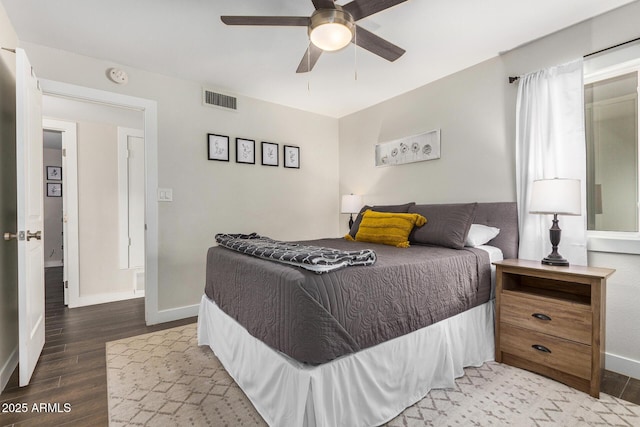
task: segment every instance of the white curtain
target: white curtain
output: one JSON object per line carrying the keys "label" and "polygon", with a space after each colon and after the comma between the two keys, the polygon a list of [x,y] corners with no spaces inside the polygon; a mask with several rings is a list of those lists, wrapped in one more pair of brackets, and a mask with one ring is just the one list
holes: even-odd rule
{"label": "white curtain", "polygon": [[516,123],[516,179],[520,237],[519,258],[539,260],[551,253],[551,245],[549,235],[552,219],[551,215],[529,214],[529,205],[533,180],[537,179],[572,178],[581,180],[582,216],[559,216],[559,223],[562,233],[558,252],[572,264],[587,265],[586,237],[586,159],[584,115],[583,60],[578,60],[532,73],[520,77],[517,100]]}

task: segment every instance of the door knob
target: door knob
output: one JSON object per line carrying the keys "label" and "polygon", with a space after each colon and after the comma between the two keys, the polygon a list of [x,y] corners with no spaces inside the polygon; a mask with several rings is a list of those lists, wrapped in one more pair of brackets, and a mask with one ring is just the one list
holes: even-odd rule
{"label": "door knob", "polygon": [[27,232],[27,241],[32,240],[30,239],[34,238],[37,240],[41,240],[42,236],[42,232],[40,231],[34,232],[30,232],[28,229]]}
{"label": "door knob", "polygon": [[8,241],[14,239],[21,241],[25,240],[25,233],[24,231],[20,231],[16,234],[8,232],[4,232],[4,240]]}

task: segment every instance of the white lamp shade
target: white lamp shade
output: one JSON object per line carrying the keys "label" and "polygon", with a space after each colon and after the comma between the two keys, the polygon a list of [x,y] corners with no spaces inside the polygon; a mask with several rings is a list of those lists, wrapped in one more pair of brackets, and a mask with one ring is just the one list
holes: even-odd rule
{"label": "white lamp shade", "polygon": [[362,196],[358,195],[351,194],[349,195],[343,195],[341,202],[341,213],[359,213],[363,205],[362,202]]}
{"label": "white lamp shade", "polygon": [[581,199],[580,180],[576,179],[566,179],[556,178],[554,179],[547,179],[535,180],[533,183],[529,211],[531,213],[542,214],[581,215]]}

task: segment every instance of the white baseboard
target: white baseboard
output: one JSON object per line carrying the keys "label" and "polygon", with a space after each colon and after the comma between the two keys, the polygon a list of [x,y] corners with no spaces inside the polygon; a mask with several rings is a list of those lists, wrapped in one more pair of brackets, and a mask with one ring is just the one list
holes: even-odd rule
{"label": "white baseboard", "polygon": [[138,291],[127,291],[129,292],[108,293],[84,296],[80,296],[74,301],[69,301],[69,307],[74,308],[86,306],[106,303],[120,301],[130,299],[143,297],[145,293]]}
{"label": "white baseboard", "polygon": [[609,353],[605,353],[605,369],[622,374],[633,378],[640,379],[640,360],[636,360],[627,358],[622,356],[616,355]]}
{"label": "white baseboard", "polygon": [[0,369],[0,394],[1,394],[13,373],[18,365],[19,360],[18,355],[18,348],[16,347],[13,351],[4,365]]}
{"label": "white baseboard", "polygon": [[54,267],[61,267],[64,265],[62,260],[52,260],[48,261],[45,261],[44,266],[45,268]]}
{"label": "white baseboard", "polygon": [[194,305],[186,306],[163,310],[160,310],[156,312],[149,312],[146,321],[147,325],[151,325],[173,321],[182,319],[190,317],[198,316],[199,309],[200,305],[195,303]]}

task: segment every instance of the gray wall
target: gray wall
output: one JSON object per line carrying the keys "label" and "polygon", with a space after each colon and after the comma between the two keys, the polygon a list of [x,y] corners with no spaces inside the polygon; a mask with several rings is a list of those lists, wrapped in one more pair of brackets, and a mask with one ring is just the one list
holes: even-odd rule
{"label": "gray wall", "polygon": [[[340,193],[346,194],[351,192],[364,195],[364,203],[437,202],[486,201],[515,201],[515,113],[517,85],[508,83],[507,77],[523,74],[572,60],[594,51],[639,37],[640,1],[531,43],[388,101],[340,119]],[[606,333],[607,367],[640,376],[640,317],[638,307],[640,299],[640,256],[590,252],[589,265],[615,268],[619,270],[609,281],[607,300],[607,328]],[[374,144],[432,130],[441,129],[441,159],[399,166],[378,168],[374,166]]]}
{"label": "gray wall", "polygon": [[[0,232],[16,232],[16,178],[15,155],[15,120],[16,116],[15,93],[15,54],[0,49],[0,210]],[[0,241],[0,390],[4,387],[17,362],[17,345],[18,341],[17,316],[17,247],[15,240],[10,242]],[[16,34],[1,3],[0,6],[0,47],[15,48],[18,42]]]}
{"label": "gray wall", "polygon": [[62,233],[63,229],[62,223],[63,209],[62,197],[47,197],[47,183],[60,183],[63,181],[51,181],[47,180],[47,166],[62,166],[62,150],[54,148],[44,148],[43,153],[43,166],[44,222],[44,257],[45,267],[50,267],[61,266],[63,261],[63,237]]}
{"label": "gray wall", "polygon": [[[515,152],[509,137],[511,115],[505,107],[507,95],[515,90],[505,84],[505,75],[500,57],[488,61],[378,105],[340,119],[340,185],[342,194],[354,193],[364,195],[364,203],[383,204],[410,201],[423,202],[506,201],[515,200],[514,161]],[[374,163],[375,144],[435,129],[441,129],[441,159],[388,167],[376,167]]]}

